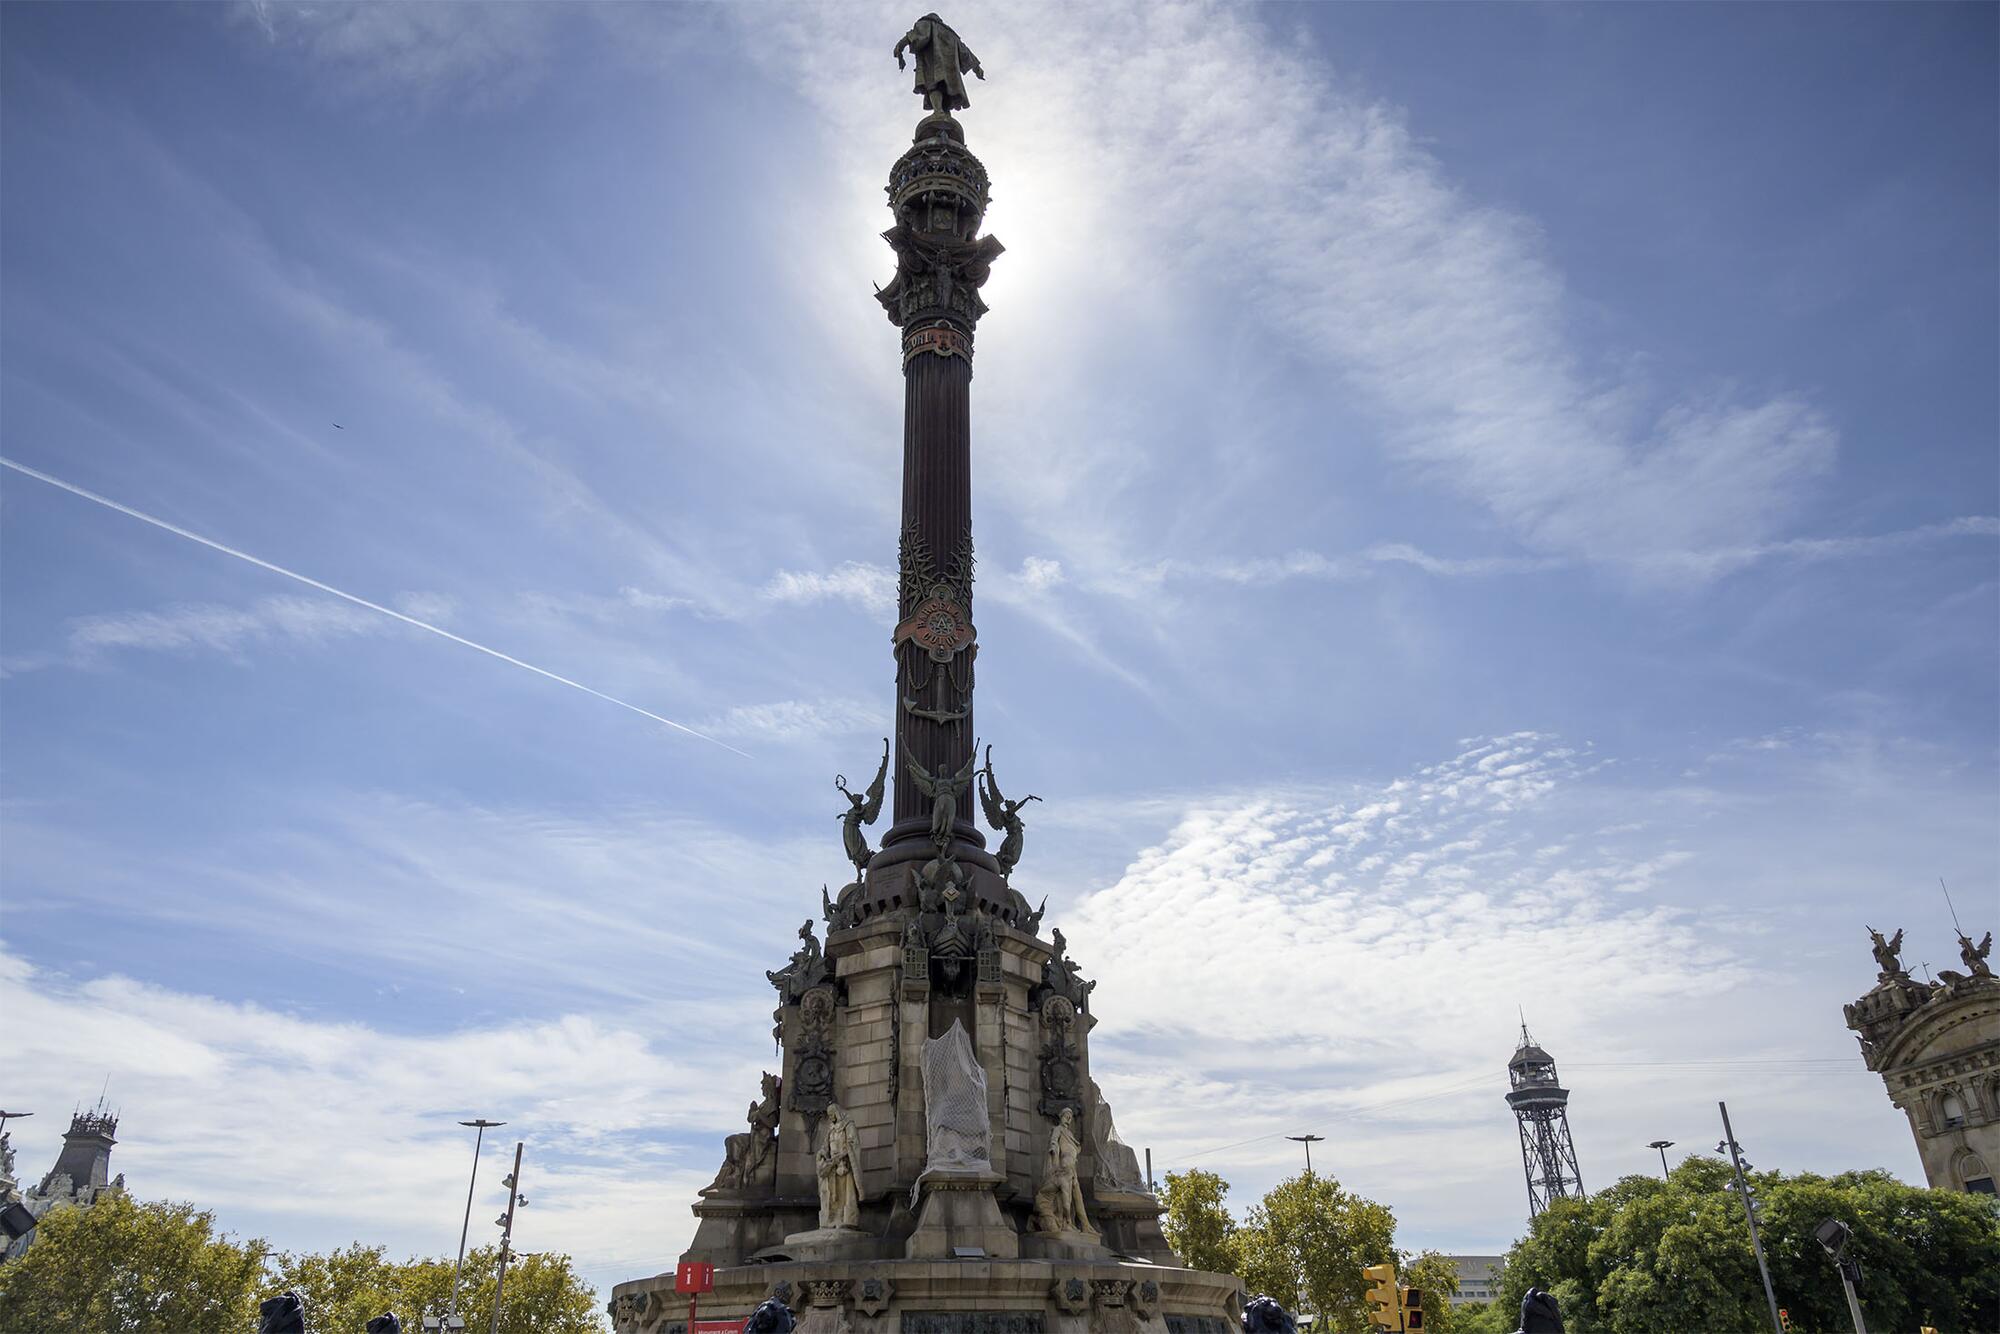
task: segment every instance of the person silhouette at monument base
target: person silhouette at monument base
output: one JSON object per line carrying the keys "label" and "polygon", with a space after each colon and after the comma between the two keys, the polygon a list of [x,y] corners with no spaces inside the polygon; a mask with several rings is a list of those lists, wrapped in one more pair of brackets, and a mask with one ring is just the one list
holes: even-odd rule
{"label": "person silhouette at monument base", "polygon": [[1552,1294],[1540,1288],[1530,1288],[1523,1298],[1520,1310],[1520,1325],[1515,1334],[1566,1334],[1558,1303]]}

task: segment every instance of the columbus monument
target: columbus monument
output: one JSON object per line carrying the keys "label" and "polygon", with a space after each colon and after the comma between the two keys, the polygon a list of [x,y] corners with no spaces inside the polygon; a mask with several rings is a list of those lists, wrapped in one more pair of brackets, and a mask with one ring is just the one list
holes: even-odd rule
{"label": "columbus monument", "polygon": [[[1042,938],[1042,911],[1018,885],[1030,793],[1009,797],[975,728],[970,391],[976,327],[988,309],[979,292],[1003,247],[981,231],[990,182],[953,113],[969,106],[964,76],[986,77],[972,49],[936,14],[924,15],[893,50],[928,112],[888,178],[894,274],[875,296],[900,333],[905,395],[893,731],[871,782],[858,791],[840,776],[842,845],[855,877],[836,894],[821,891],[825,945],[809,919],[788,962],[770,971],[782,1068],[768,1074],[694,1210],[696,1228],[681,1261],[714,1264],[714,1290],[702,1298],[702,1318],[775,1324],[771,1298],[793,1310],[804,1334],[1081,1334],[1086,1331],[1228,1334],[1241,1304],[1237,1278],[1182,1268],[1159,1229],[1161,1209],[1089,1071],[1093,989],[1055,928]],[[670,1270],[616,1286],[609,1309],[618,1334],[686,1334],[687,1305]],[[893,774],[893,805],[878,848],[868,846]],[[989,851],[978,815],[999,840]]]}

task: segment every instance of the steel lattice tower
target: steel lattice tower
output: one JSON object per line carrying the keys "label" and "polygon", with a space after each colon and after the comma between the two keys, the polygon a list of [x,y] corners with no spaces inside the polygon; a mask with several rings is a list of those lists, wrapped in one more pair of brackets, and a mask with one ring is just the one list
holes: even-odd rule
{"label": "steel lattice tower", "polygon": [[1557,1198],[1583,1198],[1584,1192],[1566,1112],[1568,1091],[1560,1086],[1553,1057],[1534,1043],[1523,1022],[1520,1042],[1508,1066],[1511,1087],[1506,1099],[1517,1120],[1532,1221]]}

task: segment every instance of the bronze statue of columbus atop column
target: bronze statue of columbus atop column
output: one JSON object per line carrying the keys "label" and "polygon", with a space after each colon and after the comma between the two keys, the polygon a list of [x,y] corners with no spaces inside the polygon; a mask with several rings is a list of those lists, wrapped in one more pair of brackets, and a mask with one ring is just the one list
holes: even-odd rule
{"label": "bronze statue of columbus atop column", "polygon": [[985,76],[978,60],[954,30],[934,12],[921,17],[899,42],[893,52],[900,68],[906,67],[903,53],[907,50],[917,59],[913,90],[935,111],[944,114],[970,106],[962,76],[969,71],[983,81]]}
{"label": "bronze statue of columbus atop column", "polygon": [[[971,49],[934,13],[919,19],[894,50],[900,66],[906,51],[915,58],[914,91],[930,110],[892,171],[886,193],[895,223],[884,235],[897,257],[896,273],[876,294],[890,320],[901,329],[905,396],[902,521],[899,555],[898,614],[891,640],[897,668],[893,823],[870,867],[870,891],[888,899],[916,872],[924,883],[908,887],[906,901],[999,873],[974,822],[973,670],[978,648],[972,618],[973,551],[970,502],[970,380],[975,328],[987,308],[978,292],[1003,246],[979,232],[989,197],[987,170],[966,147],[964,130],[951,113],[967,106],[963,74],[985,75]],[[982,884],[980,896],[1006,903],[1005,888]]]}

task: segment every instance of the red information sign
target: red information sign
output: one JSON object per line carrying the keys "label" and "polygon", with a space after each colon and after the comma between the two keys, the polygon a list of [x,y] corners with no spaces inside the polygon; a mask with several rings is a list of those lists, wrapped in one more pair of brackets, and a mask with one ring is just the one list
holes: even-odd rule
{"label": "red information sign", "polygon": [[687,1262],[677,1265],[675,1277],[675,1292],[682,1294],[709,1293],[713,1289],[714,1267],[711,1263]]}
{"label": "red information sign", "polygon": [[747,1318],[732,1320],[698,1320],[693,1323],[692,1334],[741,1334],[747,1322]]}

